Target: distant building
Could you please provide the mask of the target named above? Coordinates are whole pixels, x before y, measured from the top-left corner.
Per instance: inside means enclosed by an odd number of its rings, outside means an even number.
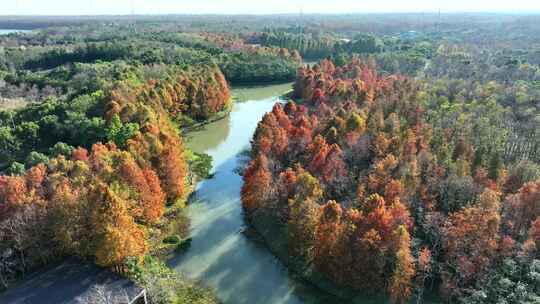
[[[132,304],[147,304],[146,290],[133,282],[112,272],[76,258],[71,258],[61,264],[36,273],[27,278],[0,295],[0,303],[19,304]]]

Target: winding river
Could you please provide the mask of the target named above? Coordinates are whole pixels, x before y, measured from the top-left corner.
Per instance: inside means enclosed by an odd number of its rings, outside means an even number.
[[[336,303],[314,288],[295,279],[280,262],[261,244],[247,237],[243,232],[245,226],[240,199],[241,177],[234,171],[241,163],[241,153],[249,148],[250,140],[258,122],[266,112],[270,111],[275,103],[281,101],[279,96],[291,88],[291,84],[246,88],[238,88],[233,90],[236,102],[230,116],[225,119],[209,124],[202,130],[189,133],[186,145],[197,152],[205,152],[213,157],[213,178],[200,183],[188,208],[188,212],[191,219],[191,232],[192,242],[189,250],[171,259],[169,265],[187,276],[215,289],[220,300],[226,303],[260,303]]]

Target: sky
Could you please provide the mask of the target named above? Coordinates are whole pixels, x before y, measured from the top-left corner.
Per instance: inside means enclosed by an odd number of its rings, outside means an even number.
[[[394,12],[453,12],[500,12],[523,13],[540,13],[540,0],[398,0],[242,0],[0,0],[0,15],[66,15],[137,14],[266,14],[297,13],[301,11],[305,13],[371,13]]]

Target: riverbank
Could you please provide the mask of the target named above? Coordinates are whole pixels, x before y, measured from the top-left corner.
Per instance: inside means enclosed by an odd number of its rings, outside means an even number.
[[[287,239],[287,230],[286,223],[278,222],[275,217],[268,216],[260,212],[255,212],[252,216],[252,220],[248,221],[249,227],[251,230],[251,237],[257,239],[293,273],[303,280],[324,292],[336,297],[333,301],[339,302],[365,304],[385,303],[389,300],[381,296],[367,296],[345,287],[339,286],[330,281],[314,268],[311,262],[292,257],[289,253]]]
[[[207,119],[203,121],[193,123],[182,127],[181,134],[184,135],[190,132],[192,132],[205,126],[209,124],[223,119],[227,117],[231,112],[234,105],[235,99],[233,95],[226,104],[226,105],[225,109],[219,112],[218,112],[208,119]]]

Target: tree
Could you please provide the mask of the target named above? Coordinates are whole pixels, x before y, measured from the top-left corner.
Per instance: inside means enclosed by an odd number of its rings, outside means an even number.
[[[3,203],[7,206],[13,206],[22,205],[25,201],[27,197],[28,191],[26,184],[25,177],[23,176],[15,176],[13,177],[8,177],[4,179],[1,191],[1,195]]]
[[[302,257],[305,261],[310,262],[313,258],[313,252],[317,226],[320,211],[318,202],[322,199],[322,190],[317,179],[303,169],[299,169],[295,181],[294,187],[296,192],[293,198],[289,199],[288,203],[289,207],[288,233],[288,244],[291,257]]]
[[[106,289],[108,288],[104,285],[95,285],[92,289],[89,294],[83,297],[77,297],[76,300],[78,304],[114,304],[129,303],[129,297],[125,290],[115,290],[111,291]]]
[[[142,193],[141,197],[143,201],[143,217],[150,223],[156,223],[163,215],[165,211],[165,195],[162,190],[159,178],[156,172],[152,169],[147,167],[148,168],[143,169],[143,173],[146,184],[148,188],[148,191]]]
[[[121,164],[119,170],[121,175],[125,181],[127,181],[132,190],[138,193],[138,201],[136,213],[138,218],[143,220],[146,223],[155,223],[160,219],[164,212],[165,204],[165,196],[161,189],[157,175],[151,168],[141,169],[128,152],[124,152],[121,156]]]
[[[72,158],[75,160],[81,161],[85,162],[88,161],[88,152],[86,149],[80,148],[76,148],[78,149],[74,149],[72,153]]]
[[[445,259],[447,264],[446,273],[443,277],[443,283],[447,293],[459,293],[461,289],[470,286],[488,270],[497,252],[500,217],[499,211],[500,205],[499,194],[490,189],[486,189],[480,196],[478,201],[475,206],[466,207],[461,210],[450,215],[448,218],[444,228],[443,233]]]
[[[149,248],[146,241],[145,233],[134,221],[128,212],[128,203],[123,197],[125,193],[119,193],[120,189],[112,189],[103,184],[98,186],[103,193],[102,198],[106,208],[101,210],[98,210],[93,224],[97,233],[96,237],[95,252],[96,264],[103,266],[111,266],[120,265],[124,263],[128,257],[134,257],[139,258],[143,256]]]
[[[506,193],[516,193],[524,184],[528,182],[532,182],[540,178],[540,165],[533,162],[524,160],[525,161],[521,161],[512,168],[511,169],[503,187]]]
[[[21,148],[22,143],[14,133],[13,128],[6,126],[0,126],[0,159],[5,162],[14,161],[16,156]]]
[[[525,258],[527,261],[531,261],[537,257],[540,250],[538,245],[540,241],[540,215],[532,222],[528,231],[527,239],[523,245],[522,252],[520,253],[521,257]]]
[[[59,155],[70,156],[71,156],[75,148],[72,146],[62,142],[57,142],[53,147],[49,149],[49,154],[54,157]]]
[[[191,160],[190,167],[191,169],[198,177],[203,178],[208,178],[212,175],[210,173],[212,169],[212,156],[209,155],[204,153],[194,153],[194,158],[195,159]]]
[[[351,260],[349,255],[349,251],[346,246],[347,233],[346,229],[347,227],[344,223],[342,207],[336,201],[328,201],[325,205],[321,206],[320,215],[315,235],[314,249],[313,256],[313,261],[316,268],[327,276],[332,280],[340,284],[347,284],[348,274],[350,270]]]
[[[52,219],[51,226],[55,241],[60,249],[64,252],[81,255],[89,255],[93,253],[88,249],[93,245],[91,241],[94,230],[89,229],[91,208],[88,202],[87,181],[92,177],[89,167],[81,167],[79,176],[82,187],[71,181],[64,174],[57,172],[58,179],[51,183],[50,214]]]
[[[186,189],[185,182],[186,184],[186,163],[182,153],[182,144],[173,142],[164,142],[164,150],[161,154],[160,163],[160,176],[164,186],[164,190],[166,193],[168,199],[175,200],[182,197],[185,193]]]
[[[501,169],[503,165],[502,163],[501,156],[497,153],[496,153],[491,156],[489,163],[489,171],[488,169],[490,179],[494,180],[498,180],[499,174]]]
[[[114,142],[118,146],[122,148],[126,147],[127,140],[131,138],[139,129],[139,125],[136,123],[128,123],[124,124],[121,120],[119,115],[115,114],[112,118],[106,130],[106,135],[108,140]]]
[[[412,292],[412,280],[415,274],[415,270],[414,259],[411,253],[410,246],[410,242],[411,242],[409,234],[405,226],[401,225],[394,233],[397,244],[397,250],[395,256],[395,264],[392,276],[391,277],[389,285],[389,290],[390,298],[393,303],[406,303]]]
[[[45,155],[41,153],[34,151],[33,151],[27,156],[26,161],[26,165],[27,167],[31,167],[42,163],[45,164],[47,164],[49,160],[49,158]]]
[[[398,160],[391,154],[386,157],[373,164],[373,168],[372,173],[368,174],[367,181],[368,189],[373,193],[384,193],[384,189],[386,185],[388,185],[391,180],[392,175],[393,171],[398,165]]]
[[[317,224],[319,215],[319,205],[314,202],[311,197],[301,201],[297,195],[294,199],[289,200],[289,207],[290,213],[287,227],[288,231],[288,240],[287,240],[290,256],[295,258],[298,257],[302,258],[304,261],[309,262],[313,259],[313,252],[315,240]]]
[[[422,303],[425,288],[426,280],[431,276],[432,270],[432,264],[433,264],[431,251],[426,247],[425,247],[420,250],[418,254],[417,269],[417,285],[418,293],[417,297],[418,299],[418,303]]]
[[[25,165],[21,163],[17,162],[13,162],[10,166],[7,171],[8,174],[13,175],[23,175],[25,172]]]
[[[299,68],[293,93],[304,105],[291,102],[284,106],[277,106],[263,118],[253,139],[253,153],[247,175],[260,177],[245,179],[243,203],[248,219],[259,219],[263,215],[286,225],[287,243],[292,262],[312,262],[314,269],[335,284],[363,292],[386,290],[394,303],[405,303],[417,286],[418,302],[422,301],[426,279],[439,284],[448,301],[465,299],[478,302],[525,301],[524,293],[514,296],[485,287],[499,281],[496,272],[504,259],[531,262],[537,254],[536,240],[540,226],[536,220],[540,216],[537,175],[533,153],[535,130],[520,140],[513,116],[522,118],[532,112],[521,111],[512,114],[511,100],[499,105],[494,95],[513,90],[500,84],[483,85],[488,78],[469,83],[462,79],[442,79],[427,88],[413,79],[398,75],[380,76],[374,68],[374,61],[362,62],[355,57],[350,62],[336,67],[326,60],[317,65]],[[407,58],[406,54],[382,65],[394,68],[396,63],[404,70],[419,70],[426,61]],[[470,62],[470,50],[443,47],[438,50]],[[266,238],[286,238],[277,231],[264,231]],[[506,165],[519,159],[531,159],[508,170]],[[418,46],[417,52],[431,55],[431,49]],[[509,290],[524,280],[520,278],[511,284],[501,290]],[[311,47],[304,41],[294,44],[300,49]],[[488,288],[492,294],[482,299],[482,292]],[[436,59],[426,72],[437,68]],[[477,70],[459,73],[480,75]],[[264,166],[260,166],[260,157],[266,157]],[[501,197],[506,197],[501,214]],[[412,252],[418,250],[418,258],[414,260]],[[346,50],[346,43],[336,52]]]
[[[506,198],[504,206],[503,215],[504,224],[509,230],[512,236],[518,239],[523,238],[527,232],[530,224],[536,217],[540,216],[540,204],[537,203],[540,201],[540,180],[533,182],[529,182],[523,185],[516,194],[510,195]]]
[[[270,198],[271,185],[273,179],[268,167],[268,159],[263,154],[259,154],[256,158],[250,162],[243,176],[244,182],[241,192],[242,201],[244,209],[247,213],[251,213],[257,210],[258,208],[263,207],[263,203]]]

